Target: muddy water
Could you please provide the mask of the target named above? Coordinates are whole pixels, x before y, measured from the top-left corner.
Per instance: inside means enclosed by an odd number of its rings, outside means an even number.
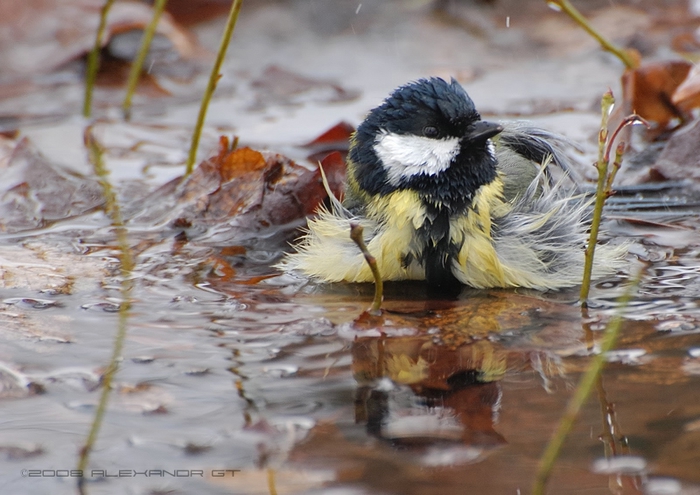
[[[131,125],[109,117],[95,126],[126,213],[142,220],[130,225],[130,239],[138,258],[127,338],[110,405],[86,474],[88,493],[393,494],[529,493],[538,459],[624,290],[628,272],[596,283],[590,313],[583,318],[575,290],[546,294],[529,291],[464,291],[450,299],[431,300],[422,284],[388,284],[383,320],[355,321],[372,299],[371,286],[318,286],[275,273],[270,267],[284,249],[286,236],[274,231],[232,243],[245,245],[245,255],[221,252],[216,231],[205,231],[185,246],[154,215],[137,216],[149,191],[181,173],[201,80],[195,80],[167,104],[157,99],[141,101]],[[306,151],[298,147],[342,119],[355,123],[394,86],[425,74],[460,75],[484,114],[522,115],[580,141],[591,156],[598,117],[592,108],[602,89],[616,85],[620,67],[593,48],[553,54],[527,38],[514,13],[507,31],[499,24],[486,34],[430,16],[418,3],[403,7],[367,1],[335,12],[293,1],[244,10],[202,147],[202,156],[216,147],[218,134],[236,132],[244,142],[304,159]],[[102,211],[91,211],[0,236],[2,276],[0,323],[0,485],[4,494],[75,493],[75,466],[95,411],[102,374],[111,355],[120,304],[118,261],[113,232]],[[608,224],[611,236],[630,241],[630,270],[643,266],[643,280],[627,311],[618,347],[566,444],[551,483],[551,493],[700,493],[700,273],[697,212],[691,201],[685,208],[663,206],[644,213],[616,207]],[[21,130],[51,162],[90,175],[81,140],[84,122],[71,116],[80,87],[67,85],[54,122],[31,120]],[[323,85],[299,94],[265,93],[255,81],[272,64],[324,80],[329,77],[358,94],[344,102]],[[220,21],[197,28],[203,41],[215,47]],[[682,190],[647,195],[650,202],[684,195]],[[34,97],[51,99],[49,91]]]

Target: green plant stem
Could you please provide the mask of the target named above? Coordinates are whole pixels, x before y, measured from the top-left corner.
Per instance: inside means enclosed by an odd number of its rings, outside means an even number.
[[[186,167],[185,177],[193,171],[198,146],[208,107],[219,79],[221,77],[220,70],[236,24],[242,4],[242,0],[233,0],[231,8],[214,65],[211,72],[208,84],[202,99],[196,124],[194,129]]]
[[[381,315],[381,306],[383,299],[383,281],[377,265],[376,259],[371,254],[367,248],[363,238],[363,227],[358,224],[352,223],[350,235],[351,238],[359,248],[363,254],[369,266],[374,278],[375,284],[375,293],[372,305],[368,311],[372,315],[377,316]]]
[[[626,142],[620,142],[616,148],[615,157],[609,174],[608,175],[606,182],[605,190],[611,192],[613,183],[616,176],[618,172],[621,167],[624,151],[626,146]],[[613,142],[611,139],[611,143]]]
[[[130,120],[131,114],[132,98],[139,80],[145,60],[157,27],[158,23],[167,3],[167,0],[156,0],[153,9],[153,15],[151,21],[144,32],[139,50],[136,58],[131,66],[127,86],[127,91],[122,106],[123,113],[125,120]]]
[[[274,469],[268,467],[267,472],[267,477],[269,494],[272,495],[277,495],[278,492],[277,492],[275,480],[275,473]]]
[[[101,10],[100,19],[93,48],[88,56],[86,72],[86,79],[85,92],[83,106],[83,115],[87,118],[91,116],[92,106],[92,97],[97,73],[99,66],[99,56],[102,46],[102,40],[106,26],[107,16],[115,0],[106,0]]]
[[[601,45],[602,49],[614,54],[629,69],[635,69],[638,65],[636,61],[623,49],[618,47],[608,40],[594,28],[590,24],[586,18],[567,0],[546,0],[548,4],[555,5],[568,15],[597,41]]]
[[[583,277],[580,295],[580,299],[582,306],[586,307],[589,294],[592,272],[595,248],[597,241],[604,203],[606,199],[606,194],[605,189],[607,178],[608,163],[606,159],[606,151],[608,136],[608,123],[610,112],[614,104],[614,99],[611,91],[607,91],[604,95],[601,102],[601,125],[599,135],[599,151],[598,160],[596,166],[598,173],[598,177],[595,203],[588,244],[585,251],[585,255]]]
[[[542,495],[554,465],[560,453],[561,449],[579,414],[588,397],[597,384],[598,378],[605,364],[606,353],[613,349],[617,340],[622,322],[622,313],[629,303],[641,277],[641,270],[631,281],[622,297],[620,298],[618,310],[607,326],[601,342],[599,353],[594,356],[592,361],[580,381],[552,438],[548,444],[540,460],[532,491],[533,495]]]
[[[600,225],[605,201],[613,194],[612,185],[622,163],[623,156],[626,146],[624,142],[619,142],[615,149],[614,162],[610,164],[610,156],[615,142],[622,129],[629,125],[640,123],[650,127],[647,121],[635,114],[630,115],[621,121],[610,136],[607,129],[609,112],[614,102],[612,95],[609,91],[603,98],[602,105],[603,116],[599,136],[599,156],[596,165],[598,173],[598,178],[593,216],[590,231],[589,241],[585,251],[585,258],[583,279],[580,294],[580,300],[583,308],[587,307],[591,280],[595,249],[597,243]]]
[[[109,173],[104,165],[103,156],[103,150],[92,134],[90,127],[85,130],[85,141],[92,164],[103,190],[103,195],[105,199],[105,210],[111,218],[116,235],[121,257],[120,270],[121,279],[120,292],[122,300],[119,309],[118,327],[109,364],[101,379],[102,389],[99,401],[87,439],[81,451],[77,469],[85,473],[89,461],[89,457],[97,439],[105,413],[112,387],[113,378],[118,370],[120,360],[127,331],[128,318],[131,304],[131,293],[133,285],[131,277],[135,264],[128,242],[127,230],[124,225],[116,195],[108,177]],[[78,490],[83,495],[85,478],[81,477],[78,481]]]

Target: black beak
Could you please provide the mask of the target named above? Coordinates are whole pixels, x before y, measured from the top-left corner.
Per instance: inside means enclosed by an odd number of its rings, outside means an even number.
[[[465,141],[483,141],[496,135],[503,131],[503,127],[499,124],[485,121],[477,121],[469,126],[464,137]]]

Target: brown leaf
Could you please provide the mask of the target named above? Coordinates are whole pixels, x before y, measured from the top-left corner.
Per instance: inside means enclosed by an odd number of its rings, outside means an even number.
[[[700,65],[695,65],[690,71],[684,81],[676,89],[672,97],[672,102],[685,111],[688,112],[695,108],[700,107]]]
[[[112,88],[123,88],[128,80],[131,67],[131,63],[123,60],[116,59],[112,57],[104,56],[102,59],[95,81],[98,86]],[[139,77],[137,88],[137,93],[143,95],[154,97],[171,96],[172,93],[159,84],[156,77],[151,74],[143,72]]]
[[[351,136],[355,130],[353,126],[347,122],[341,121],[311,141],[301,146],[316,149],[318,148],[332,146],[334,150],[336,146],[344,144],[347,145]]]
[[[672,98],[676,90],[686,77],[692,65],[688,62],[676,60],[672,61],[654,62],[645,64],[635,69],[627,69],[622,77],[623,95],[623,113],[627,115],[636,113],[648,121],[656,123],[659,131],[666,130],[674,119],[684,120],[687,116],[680,108],[673,103]]]
[[[147,222],[160,221],[154,218],[161,215],[170,219],[171,224],[194,228],[217,225],[217,238],[211,240],[221,244],[248,237],[259,230],[273,226],[297,227],[305,217],[314,213],[318,207],[327,197],[318,168],[309,169],[281,155],[269,152],[261,152],[248,148],[241,148],[230,151],[228,139],[222,137],[218,155],[204,161],[182,184],[177,180],[165,185],[153,194],[143,206],[145,214],[138,215]],[[345,163],[338,159],[327,162],[324,168],[333,192],[338,196],[342,191]]]
[[[179,24],[188,26],[205,21],[226,13],[230,10],[230,2],[223,2],[220,0],[168,0],[166,9]]]
[[[226,246],[220,250],[219,254],[222,256],[240,256],[246,254],[247,250],[244,246]]]
[[[323,158],[320,162],[328,181],[332,191],[337,198],[342,200],[342,197],[345,191],[344,191],[346,172],[346,165],[344,156],[339,151],[334,151]]]
[[[311,149],[311,152],[307,158],[314,163],[325,158],[328,153],[335,151],[340,152],[340,160],[345,160],[349,147],[350,139],[355,130],[353,126],[345,122],[340,122],[313,140],[301,146]]]
[[[260,170],[266,166],[266,161],[261,153],[248,147],[244,147],[235,150],[225,155],[217,164],[223,183],[240,177],[247,173]]]
[[[101,9],[104,4],[104,0],[3,0],[0,4],[0,66],[5,74],[25,74],[46,73],[89,52],[93,47]],[[113,35],[131,30],[144,29],[152,18],[152,8],[145,3],[132,1],[120,1],[113,4],[108,17],[104,41],[105,46]],[[167,38],[179,55],[187,59],[201,52],[193,37],[186,31],[176,25],[169,14],[165,13],[158,24],[157,33]]]

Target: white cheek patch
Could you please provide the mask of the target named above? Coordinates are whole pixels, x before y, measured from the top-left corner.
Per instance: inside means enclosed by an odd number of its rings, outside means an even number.
[[[495,146],[492,140],[488,138],[487,143],[487,151],[491,157],[491,158],[496,159],[496,153]]]
[[[435,175],[447,169],[459,152],[460,147],[459,138],[435,139],[413,135],[406,135],[384,132],[377,137],[373,149],[387,171],[388,181],[393,185],[398,186],[402,179],[408,178],[418,174]]]

